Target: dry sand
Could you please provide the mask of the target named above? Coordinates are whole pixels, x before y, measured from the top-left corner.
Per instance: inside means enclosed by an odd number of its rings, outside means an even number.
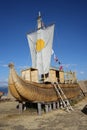
[[[47,113],[44,113],[40,116],[38,116],[36,110],[27,110],[20,114],[18,110],[16,107],[18,103],[17,102],[9,101],[4,102],[0,102],[0,130],[87,130],[87,115],[81,111],[87,103],[87,97],[81,101],[73,107],[74,109],[75,110],[69,113],[68,113],[62,110],[56,109],[58,110],[53,110],[50,112],[46,114]]]

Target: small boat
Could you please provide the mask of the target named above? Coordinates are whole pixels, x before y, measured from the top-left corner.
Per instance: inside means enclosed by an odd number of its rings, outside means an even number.
[[[4,94],[5,93],[0,91],[0,100],[1,98]]]
[[[32,67],[31,69],[27,69],[22,71],[22,76],[18,76],[18,75],[15,70],[13,62],[9,64],[10,71],[8,83],[9,85],[9,89],[12,95],[12,96],[16,98],[16,100],[23,102],[23,101],[38,102],[52,102],[57,101],[61,98],[60,97],[57,93],[54,86],[57,82],[69,100],[70,99],[77,97],[80,93],[80,89],[79,85],[76,81],[76,78],[72,76],[75,73],[69,72],[71,78],[71,76],[73,77],[71,81],[73,82],[69,83],[71,82],[65,82],[64,75],[65,72],[62,70],[58,70],[50,69],[50,64],[52,52],[52,48],[54,29],[54,24],[52,24],[46,27],[43,23],[42,20],[40,12],[39,11],[39,15],[37,19],[37,30],[36,30],[33,32],[27,34],[27,37],[29,44],[31,55],[32,63]],[[51,80],[46,80],[49,79]]]

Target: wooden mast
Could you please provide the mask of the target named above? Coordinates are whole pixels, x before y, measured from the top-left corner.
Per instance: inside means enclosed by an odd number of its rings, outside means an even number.
[[[40,29],[42,26],[42,20],[40,10],[38,15],[37,22],[37,29]]]
[[[37,17],[37,30],[38,30],[42,28],[42,17],[41,17],[41,12],[39,10],[38,17]],[[40,81],[44,81],[45,78],[45,74],[42,74],[40,75],[40,79],[39,79]],[[43,63],[42,63],[42,69],[43,69]],[[41,56],[42,57],[42,55]],[[43,58],[42,58],[43,59]],[[43,60],[42,60],[43,61]]]

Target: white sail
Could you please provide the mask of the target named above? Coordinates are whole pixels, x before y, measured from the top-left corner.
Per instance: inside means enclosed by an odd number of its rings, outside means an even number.
[[[39,74],[45,74],[49,72],[50,63],[52,51],[53,36],[54,32],[54,24],[50,26],[49,26],[46,28],[42,29],[42,28],[33,33],[27,34],[27,37],[31,53],[32,63],[32,67],[37,68],[39,72]]]

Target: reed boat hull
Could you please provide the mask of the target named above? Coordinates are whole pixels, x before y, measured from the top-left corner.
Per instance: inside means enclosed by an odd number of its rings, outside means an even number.
[[[11,73],[10,73],[8,82],[8,86],[11,94],[16,100],[20,101],[24,101],[25,99],[21,96],[17,90],[12,78]]]
[[[4,93],[0,91],[0,99],[4,94]]]
[[[59,97],[54,87],[51,83],[41,83],[29,82],[23,79],[19,76],[17,74],[14,68],[14,65],[12,64],[9,65],[10,69],[9,82],[9,88],[12,95],[13,96],[18,100],[20,101],[24,101],[39,102],[49,102],[58,101],[59,99]],[[78,84],[77,83],[75,84],[59,84],[62,89],[64,93],[69,99],[77,97],[80,93],[80,88]]]

